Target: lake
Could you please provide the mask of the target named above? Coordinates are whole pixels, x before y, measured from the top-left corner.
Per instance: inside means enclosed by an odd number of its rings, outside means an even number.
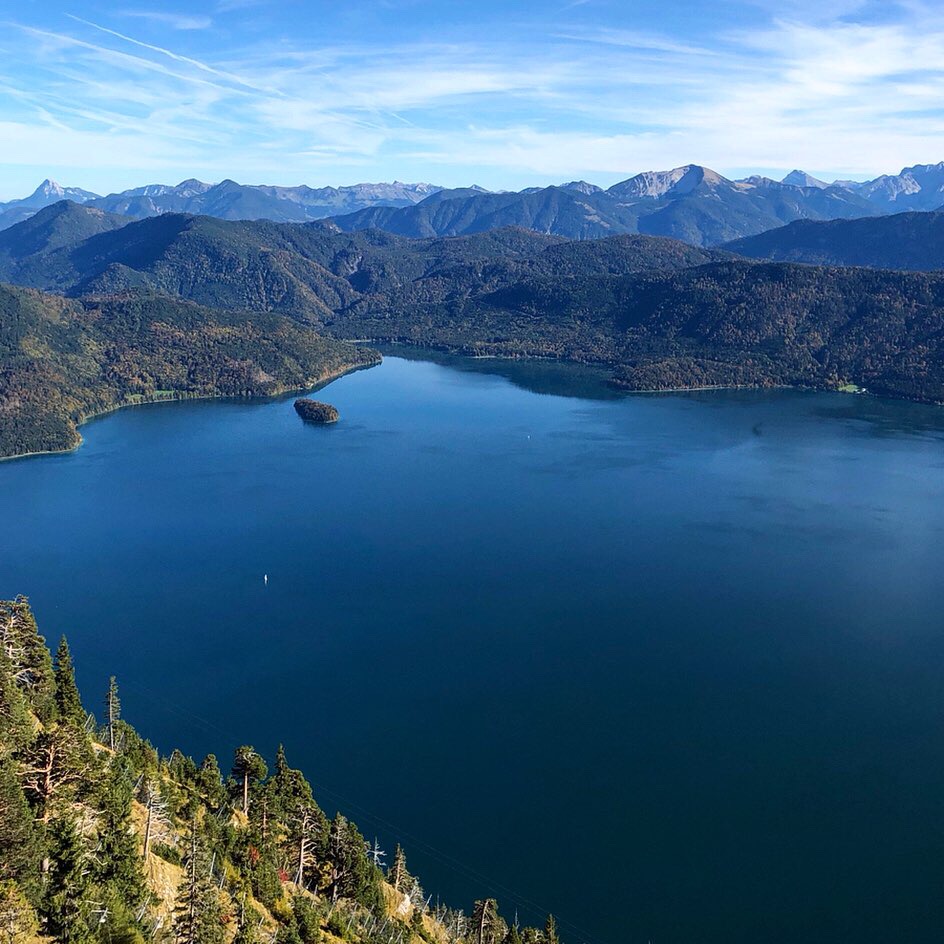
[[[497,896],[505,916],[536,922],[553,909],[567,944],[711,942],[926,942],[941,940],[944,915],[944,409],[847,395],[780,391],[617,397],[593,371],[550,365],[399,356],[331,383],[319,396],[340,408],[341,423],[323,428],[301,424],[289,400],[166,403],[124,410],[89,423],[77,453],[0,463],[0,595],[28,594],[47,637],[69,636],[88,708],[99,712],[109,674],[118,675],[125,716],[164,751],[216,752],[227,769],[236,744],[252,743],[271,759],[282,741],[291,763],[308,773],[326,810],[340,808],[390,852],[399,840],[428,893],[468,909],[475,897]]]

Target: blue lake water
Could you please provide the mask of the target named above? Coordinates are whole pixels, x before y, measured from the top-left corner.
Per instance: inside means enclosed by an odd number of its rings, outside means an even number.
[[[28,594],[48,637],[68,634],[92,711],[113,672],[120,679],[125,715],[163,750],[216,751],[225,767],[233,746],[250,742],[271,758],[280,740],[330,812],[340,807],[389,850],[399,839],[429,892],[459,906],[495,894],[506,916],[538,921],[547,909],[559,915],[566,944],[938,941],[944,922],[944,409],[836,394],[739,392],[616,398],[592,373],[553,366],[388,357],[381,367],[340,378],[318,395],[339,407],[343,421],[329,429],[302,425],[290,402],[192,402],[127,409],[88,424],[77,453],[0,463],[0,595]]]

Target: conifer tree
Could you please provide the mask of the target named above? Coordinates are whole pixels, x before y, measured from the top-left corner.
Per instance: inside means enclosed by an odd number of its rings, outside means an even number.
[[[179,782],[184,782],[195,777],[198,769],[193,760],[182,753],[179,749],[175,748],[171,753],[167,761],[168,769],[172,776]]]
[[[25,696],[15,679],[13,667],[4,648],[0,646],[0,760],[16,754],[23,750],[35,736],[35,729]]]
[[[0,601],[0,644],[12,669],[15,681],[25,694],[29,706],[43,722],[51,720],[55,713],[55,683],[51,657],[44,639],[39,633],[27,598],[21,596],[12,601]]]
[[[134,785],[130,773],[123,759],[117,758],[111,765],[104,780],[99,801],[100,812],[99,847],[94,874],[96,884],[107,889],[131,911],[151,900],[144,880],[143,861],[139,853],[131,821],[131,808]]]
[[[299,803],[293,813],[290,825],[290,840],[293,846],[294,882],[304,888],[307,870],[315,864],[315,855],[319,842],[324,834],[324,816],[319,808],[314,804]]]
[[[250,803],[250,784],[266,779],[268,770],[265,763],[261,756],[250,746],[246,745],[238,748],[235,753],[232,775],[241,786],[242,796],[242,807],[243,813],[248,815]]]
[[[510,926],[503,940],[502,944],[524,944],[518,923],[516,922]]]
[[[546,920],[544,930],[544,944],[560,944],[555,917],[549,913]]]
[[[330,826],[327,854],[328,860],[328,891],[333,902],[341,898],[349,898],[369,908],[377,907],[380,899],[379,870],[370,860],[367,854],[367,845],[362,835],[342,814],[338,813]]]
[[[48,878],[44,911],[47,917],[48,931],[55,941],[64,944],[87,944],[91,939],[91,913],[89,894],[91,886],[89,857],[88,851],[71,818],[64,818],[53,823],[50,829],[52,839],[50,856],[54,865]]]
[[[87,719],[87,715],[82,706],[81,700],[75,679],[74,668],[66,637],[62,636],[57,650],[55,662],[55,677],[56,685],[55,698],[59,717],[61,721],[79,726],[84,726]]]
[[[33,815],[22,789],[14,762],[8,758],[0,758],[0,880],[6,881],[16,879],[21,889],[35,905],[38,900],[39,875],[42,856],[42,845]]]
[[[43,823],[49,822],[58,804],[72,800],[86,792],[89,788],[95,761],[89,741],[84,732],[67,725],[50,724],[38,735],[25,754],[22,766],[22,780],[24,789]]]
[[[197,784],[207,803],[213,809],[220,809],[226,801],[226,794],[223,786],[221,773],[216,756],[209,753],[204,759],[197,774]]]
[[[290,769],[288,765],[284,745],[280,743],[277,749],[275,765],[275,776],[278,777],[285,774]]]
[[[120,718],[121,707],[116,679],[113,675],[109,681],[109,685],[105,703],[105,715],[109,747],[114,751],[117,743],[117,729]]]
[[[259,919],[257,914],[254,909],[250,908],[246,910],[246,914],[241,920],[236,934],[231,944],[260,944],[260,937],[258,928],[259,924]]]
[[[395,850],[394,859],[388,872],[388,880],[393,887],[398,891],[406,891],[408,894],[409,885],[409,881],[411,877],[407,869],[405,853],[398,842]]]
[[[191,829],[190,845],[184,863],[184,873],[179,889],[174,911],[174,932],[176,944],[222,944],[224,935],[219,895],[211,876],[208,856],[198,836],[195,822]]]
[[[506,927],[498,913],[498,906],[495,899],[489,898],[482,900],[476,901],[470,921],[470,932],[471,944],[500,944],[506,933]]]
[[[14,881],[4,879],[0,884],[0,944],[26,944],[35,940],[38,929],[38,920],[34,907]]]

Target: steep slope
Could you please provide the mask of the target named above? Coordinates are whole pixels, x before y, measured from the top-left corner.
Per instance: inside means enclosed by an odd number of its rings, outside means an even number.
[[[317,336],[313,330],[284,317],[254,313],[216,311],[165,296],[144,295],[90,298],[80,301],[0,284],[0,456],[69,449],[81,442],[76,427],[92,414],[144,400],[196,396],[266,396],[313,385],[352,367],[377,362],[375,352]]]
[[[113,677],[105,695],[102,725],[86,711],[76,683],[72,656],[64,636],[52,657],[25,596],[0,603],[0,897],[5,941],[16,944],[58,941],[86,944],[259,944],[264,941],[303,944],[559,944],[555,921],[549,915],[543,929],[511,927],[500,915],[495,899],[476,900],[470,915],[430,901],[398,845],[385,871],[357,827],[340,812],[331,817],[321,808],[304,773],[291,767],[280,745],[271,768],[251,745],[236,747],[226,780],[215,755],[209,754],[199,764],[177,750],[165,758],[121,717],[119,689]]]
[[[865,219],[818,222],[799,221],[765,233],[731,242],[725,248],[749,258],[807,263],[821,265],[848,265],[875,268],[929,271],[944,268],[944,213],[909,212],[900,214]]]
[[[883,175],[873,180],[860,184],[845,184],[860,196],[866,199],[882,212],[893,213],[905,210],[936,210],[944,206],[944,161],[936,164],[916,165],[904,168],[898,175]]]
[[[27,286],[73,294],[121,292],[130,289],[161,291],[212,306],[286,311],[301,319],[315,320],[354,297],[350,285],[296,250],[296,241],[312,237],[302,228],[264,222],[252,223],[226,222],[213,218],[171,214],[128,223],[124,218],[101,214],[95,207],[74,207],[63,214],[75,230],[99,228],[103,231],[74,242],[61,241],[55,250],[32,252],[56,221],[51,214],[11,227],[0,244],[0,277]]]

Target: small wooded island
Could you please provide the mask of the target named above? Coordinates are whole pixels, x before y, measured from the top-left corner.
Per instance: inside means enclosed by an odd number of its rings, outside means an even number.
[[[336,423],[339,419],[339,411],[333,406],[326,403],[305,398],[295,400],[294,407],[299,416],[306,422],[325,424]]]

